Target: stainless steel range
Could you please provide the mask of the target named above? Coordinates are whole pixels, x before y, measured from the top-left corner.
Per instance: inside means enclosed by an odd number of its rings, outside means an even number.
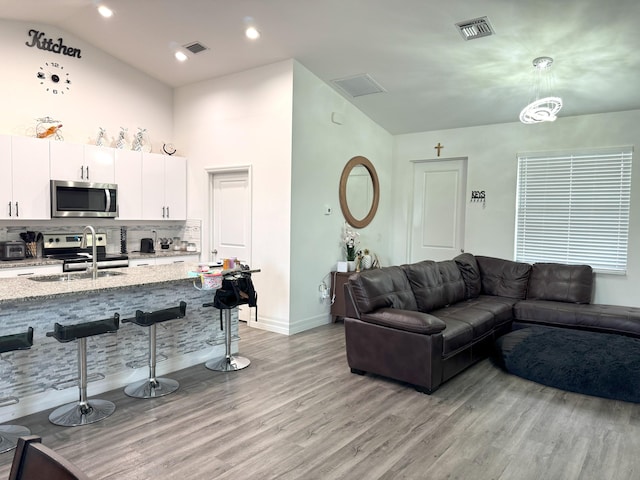
[[[86,270],[92,263],[91,253],[92,249],[92,239],[90,234],[88,240],[88,247],[84,249],[80,247],[82,239],[82,233],[50,233],[44,235],[43,252],[43,256],[54,259],[63,260],[63,271],[65,272]],[[106,253],[107,238],[106,233],[101,233],[96,233],[97,265],[98,269],[125,267],[129,266],[128,255],[124,254],[110,254]]]

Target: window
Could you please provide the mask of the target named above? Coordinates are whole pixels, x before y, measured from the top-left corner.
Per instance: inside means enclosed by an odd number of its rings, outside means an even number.
[[[571,153],[543,152],[518,155],[518,180],[516,214],[515,260],[531,263],[538,262],[551,262],[591,265],[595,271],[626,274],[632,155],[632,146],[613,149],[601,149]]]

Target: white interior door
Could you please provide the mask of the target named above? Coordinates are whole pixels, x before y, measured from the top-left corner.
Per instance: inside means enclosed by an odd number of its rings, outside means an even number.
[[[211,215],[211,233],[210,240],[211,260],[221,261],[222,259],[235,257],[243,263],[251,265],[251,196],[248,170],[227,172],[215,172],[210,175],[212,190],[210,211]],[[249,320],[250,309],[245,306],[240,308],[239,318],[245,321]]]
[[[410,263],[428,259],[437,261],[451,259],[463,251],[465,202],[466,190],[466,159],[454,159],[450,160],[415,162],[414,169],[413,212],[410,236]]]

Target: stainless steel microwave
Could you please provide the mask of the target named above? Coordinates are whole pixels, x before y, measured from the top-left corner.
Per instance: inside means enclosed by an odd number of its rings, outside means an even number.
[[[118,209],[117,184],[95,183],[69,181],[51,180],[51,218],[70,217],[87,217],[114,218],[118,216]]]

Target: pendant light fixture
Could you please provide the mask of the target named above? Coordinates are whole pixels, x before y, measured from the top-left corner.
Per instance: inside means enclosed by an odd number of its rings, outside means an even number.
[[[551,96],[552,82],[552,76],[550,70],[553,60],[551,57],[538,57],[533,60],[533,65],[534,69],[532,91],[530,103],[521,111],[519,117],[521,122],[527,124],[555,121],[558,113],[562,107],[562,98],[555,96]]]

